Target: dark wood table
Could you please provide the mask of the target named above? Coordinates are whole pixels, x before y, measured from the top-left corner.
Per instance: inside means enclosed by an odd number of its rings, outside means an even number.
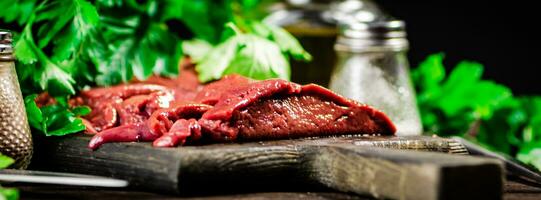
[[[237,200],[256,199],[260,200],[273,199],[317,199],[321,200],[332,199],[371,199],[351,194],[339,193],[330,191],[308,192],[253,192],[238,194],[218,194],[207,196],[173,196],[151,193],[134,191],[118,190],[106,190],[95,188],[73,188],[56,186],[18,185],[21,195],[21,199],[34,199],[38,200],[55,199],[87,199],[91,200],[102,199],[116,199],[120,200],[127,199],[143,199],[147,200],[154,199],[188,199],[215,200],[219,199],[230,200]],[[504,199],[509,200],[518,200],[541,199],[541,188],[526,185],[512,181],[508,181],[505,185],[504,192],[505,190]]]

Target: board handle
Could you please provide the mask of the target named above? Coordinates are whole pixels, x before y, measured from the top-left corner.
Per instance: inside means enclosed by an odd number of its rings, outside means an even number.
[[[398,199],[501,199],[502,195],[504,178],[503,173],[503,164],[495,159],[491,159],[468,156],[438,153],[388,149],[380,148],[369,148],[352,145],[328,145],[324,146],[309,146],[305,148],[308,167],[305,172],[307,177],[311,180],[337,190],[375,197],[375,198]]]

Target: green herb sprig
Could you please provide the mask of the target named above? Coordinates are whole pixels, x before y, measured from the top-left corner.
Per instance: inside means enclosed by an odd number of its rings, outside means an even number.
[[[514,157],[523,162],[534,166],[541,170],[541,97],[535,96],[528,96],[518,97],[514,96],[509,88],[489,80],[481,79],[484,68],[481,64],[469,61],[460,62],[447,77],[443,62],[444,54],[432,54],[416,68],[412,71],[411,76],[417,91],[417,99],[424,129],[430,133],[435,133],[443,136],[458,135],[477,142],[491,149]]]

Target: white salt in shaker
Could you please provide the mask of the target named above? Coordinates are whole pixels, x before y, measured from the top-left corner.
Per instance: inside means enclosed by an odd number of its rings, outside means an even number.
[[[340,32],[335,44],[338,60],[331,77],[329,88],[342,95],[372,106],[386,113],[396,125],[398,135],[420,135],[422,131],[422,126],[419,115],[416,100],[409,73],[409,65],[406,55],[409,46],[406,35],[404,22],[395,20],[389,21],[378,21],[366,23],[353,21],[348,21],[340,25]]]

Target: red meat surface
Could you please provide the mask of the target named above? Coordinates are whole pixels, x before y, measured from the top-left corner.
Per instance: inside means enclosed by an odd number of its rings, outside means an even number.
[[[169,147],[192,143],[247,141],[352,134],[393,135],[397,129],[385,114],[367,105],[356,102],[338,95],[329,90],[314,84],[302,85],[279,79],[257,81],[238,75],[229,75],[217,81],[204,85],[199,83],[192,65],[184,64],[179,78],[171,79],[154,76],[145,81],[134,81],[133,83],[104,88],[96,88],[83,91],[69,102],[74,105],[89,105],[92,109],[91,114],[85,116],[84,123],[87,127],[86,133],[94,135],[88,147],[96,150],[102,144],[112,142],[153,141],[153,145],[159,147]],[[41,102],[47,103],[46,99],[42,97]]]

